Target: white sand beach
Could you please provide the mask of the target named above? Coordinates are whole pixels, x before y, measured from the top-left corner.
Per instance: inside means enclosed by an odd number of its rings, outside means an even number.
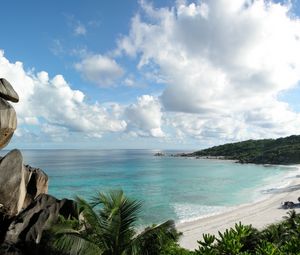
[[[281,202],[288,201],[298,202],[297,199],[300,195],[300,177],[296,176],[291,181],[286,187],[275,189],[270,196],[270,197],[264,200],[250,204],[239,206],[231,211],[190,222],[179,224],[175,227],[180,231],[184,233],[180,241],[180,245],[185,248],[192,250],[198,247],[197,240],[201,239],[203,234],[206,233],[217,234],[219,230],[222,232],[227,229],[234,226],[236,223],[241,222],[244,224],[252,224],[255,228],[261,229],[268,225],[282,220],[289,210],[281,209]],[[296,209],[297,212],[300,212],[300,209]]]

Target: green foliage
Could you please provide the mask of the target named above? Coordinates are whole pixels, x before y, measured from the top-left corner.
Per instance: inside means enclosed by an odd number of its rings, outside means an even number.
[[[160,253],[160,255],[192,255],[196,253],[189,251],[179,246],[177,243],[173,242],[164,246]]]
[[[278,248],[276,245],[270,242],[263,240],[259,246],[257,247],[255,255],[284,255]]]
[[[143,251],[147,251],[146,255],[156,255],[161,254],[163,249],[166,247],[171,246],[177,242],[181,233],[178,233],[176,229],[175,230],[174,222],[172,221],[168,221],[158,226],[155,225],[148,227],[141,233],[140,244],[141,248]],[[156,230],[158,231],[154,231],[152,230],[158,227],[160,228]]]
[[[112,191],[107,194],[100,193],[95,196],[90,204],[82,198],[77,198],[77,202],[81,212],[81,219],[76,219],[60,220],[59,224],[52,228],[54,239],[53,245],[56,249],[65,254],[106,255],[137,255],[141,254],[148,255],[159,255],[165,244],[170,244],[175,243],[178,238],[178,234],[175,228],[173,221],[168,221],[160,225],[148,227],[142,233],[136,233],[135,226],[141,207],[141,202],[127,198],[122,191]]]
[[[231,255],[240,254],[249,254],[248,252],[254,249],[258,241],[256,236],[257,232],[251,225],[245,226],[240,223],[236,224],[234,228],[227,229],[224,233],[219,232],[218,238],[213,235],[205,234],[203,236],[203,241],[198,241],[199,245],[199,249],[196,252],[196,254],[210,255],[225,254],[233,254]]]
[[[203,150],[198,151],[191,154],[191,156],[222,156],[228,159],[238,160],[241,163],[251,163],[274,164],[296,164],[300,163],[300,136],[293,135],[288,137],[276,139],[249,140],[241,142],[233,143],[217,146]]]
[[[141,208],[141,202],[127,198],[122,191],[113,191],[107,194],[100,193],[89,203],[82,199],[77,198],[78,205],[80,209],[81,215],[80,219],[65,219],[61,217],[57,225],[52,228],[52,232],[48,232],[47,238],[48,242],[47,245],[52,244],[54,248],[52,249],[50,254],[60,254],[113,255],[291,255],[293,254],[300,255],[300,215],[294,211],[290,211],[281,223],[273,224],[263,230],[259,231],[250,225],[235,224],[233,228],[227,229],[224,233],[219,232],[217,236],[209,234],[204,234],[202,239],[198,241],[199,247],[194,251],[189,251],[179,246],[178,241],[181,234],[176,231],[173,221],[166,221],[165,223],[148,227],[138,234],[135,230],[135,223]]]
[[[295,254],[300,255],[300,215],[291,210],[281,223],[271,225],[261,231],[259,231],[249,225],[250,226],[244,226],[240,223],[235,225],[235,227],[227,230],[223,233],[219,232],[218,236],[207,234],[203,235],[203,239],[199,242],[199,247],[194,253],[198,255],[290,255]]]

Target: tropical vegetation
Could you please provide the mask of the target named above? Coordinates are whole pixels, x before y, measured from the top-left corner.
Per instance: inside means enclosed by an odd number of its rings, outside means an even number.
[[[245,226],[240,223],[235,225],[235,227],[225,231],[224,233],[219,233],[218,237],[208,234],[203,235],[203,240],[199,241],[199,248],[192,254],[203,255],[258,255],[279,255],[300,254],[300,215],[294,211],[290,211],[284,221],[269,226],[263,230],[259,231],[250,225]]]
[[[294,211],[289,211],[287,216],[279,223],[273,224],[262,230],[258,230],[250,225],[237,224],[223,233],[219,232],[218,235],[205,234],[199,238],[197,250],[191,251],[187,250],[179,246],[178,242],[180,235],[175,229],[173,221],[167,221],[159,225],[150,226],[139,232],[136,229],[136,224],[141,207],[141,202],[127,198],[122,191],[112,191],[106,194],[102,193],[97,194],[90,202],[77,197],[77,201],[81,215],[80,219],[60,219],[59,223],[52,228],[48,236],[53,249],[53,254],[58,254],[115,255],[283,255],[296,254],[300,255],[300,215]]]
[[[146,228],[139,233],[136,229],[136,224],[139,214],[142,205],[140,201],[130,199],[120,190],[107,193],[99,193],[89,202],[81,198],[77,197],[77,202],[81,217],[78,219],[70,219],[66,220],[61,218],[59,223],[54,226],[51,231],[53,236],[53,245],[57,253],[80,255],[80,254],[89,255],[135,255],[139,254],[150,255],[161,254],[163,247],[177,241],[179,236],[175,228],[173,220],[167,221],[159,225],[154,225]]]
[[[212,156],[219,157],[221,156],[228,159],[236,160],[241,163],[271,164],[300,164],[300,135],[293,135],[288,137],[275,139],[249,140],[240,142],[224,144],[225,145],[216,146],[189,154],[186,156]]]

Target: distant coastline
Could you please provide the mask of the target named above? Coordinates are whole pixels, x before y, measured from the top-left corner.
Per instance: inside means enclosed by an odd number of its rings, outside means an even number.
[[[172,156],[179,157],[187,157],[204,158],[211,159],[234,160],[239,163],[269,164],[278,165],[283,165],[300,164],[300,135],[294,135],[289,137],[274,139],[248,140],[246,141],[225,144],[197,151],[190,153],[179,153]]]
[[[198,237],[205,233],[217,234],[217,231],[223,231],[233,226],[237,222],[242,221],[243,224],[250,224],[259,229],[266,227],[267,225],[281,221],[286,212],[280,205],[285,201],[296,201],[299,196],[299,189],[300,181],[297,175],[293,175],[290,182],[283,186],[275,186],[269,197],[262,197],[262,200],[247,204],[241,205],[226,212],[189,222],[182,223],[177,225],[178,229],[183,232],[183,237],[180,242],[181,246],[191,250],[195,249],[198,245],[197,241]],[[288,137],[275,139],[250,140],[234,143],[230,143],[209,148],[189,153],[180,153],[171,156],[177,157],[203,159],[228,160],[243,164],[252,164],[294,166],[300,170],[300,136],[294,135]],[[295,211],[300,212],[299,207]]]

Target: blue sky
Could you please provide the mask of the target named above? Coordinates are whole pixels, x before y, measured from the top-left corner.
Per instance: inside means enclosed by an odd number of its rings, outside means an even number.
[[[18,116],[18,127],[9,147],[30,148],[114,148],[195,149],[223,143],[253,138],[279,137],[299,133],[300,121],[299,85],[300,75],[300,4],[296,1],[288,2],[235,0],[187,1],[71,1],[30,1],[5,1],[2,5],[0,28],[2,33],[0,45],[0,76],[10,81],[20,95],[20,103],[14,105]]]

